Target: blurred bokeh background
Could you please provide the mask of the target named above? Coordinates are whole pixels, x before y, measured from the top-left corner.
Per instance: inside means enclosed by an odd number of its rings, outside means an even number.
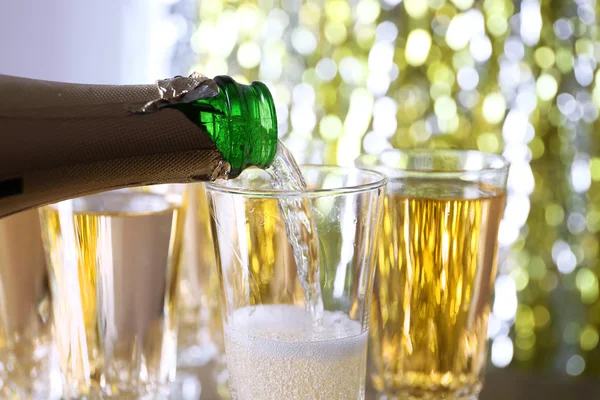
[[[267,83],[276,98],[281,136],[301,162],[323,160],[327,163],[350,164],[360,152],[377,153],[387,148],[469,148],[506,155],[512,164],[507,207],[500,234],[501,251],[493,312],[489,327],[491,363],[497,367],[557,373],[567,376],[596,376],[600,370],[599,330],[600,326],[599,274],[600,226],[600,151],[597,131],[600,102],[600,42],[597,15],[600,9],[595,0],[260,0],[104,0],[48,2],[23,0],[0,2],[0,73],[58,80],[97,83],[140,83],[195,70],[209,75],[228,74],[241,82],[259,79]]]

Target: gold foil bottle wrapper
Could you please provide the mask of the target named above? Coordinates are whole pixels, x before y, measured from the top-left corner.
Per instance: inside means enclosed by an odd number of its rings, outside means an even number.
[[[153,112],[167,105],[182,103],[188,103],[197,100],[216,96],[219,92],[218,87],[213,80],[208,78],[201,74],[194,72],[188,77],[177,76],[169,79],[160,80],[156,83],[160,97],[159,98],[148,102],[142,107],[136,111],[142,113],[146,113]]]

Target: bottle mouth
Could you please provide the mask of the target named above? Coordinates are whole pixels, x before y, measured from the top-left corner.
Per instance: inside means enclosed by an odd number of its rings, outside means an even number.
[[[231,115],[228,115],[232,128],[232,132],[237,136],[237,140],[232,140],[226,154],[232,155],[228,160],[231,166],[230,177],[236,177],[246,168],[250,166],[265,168],[272,164],[276,155],[278,138],[278,131],[276,110],[271,93],[264,83],[256,81],[248,85],[237,84],[230,76],[218,76],[213,79],[227,98]]]
[[[278,138],[278,123],[275,104],[274,103],[272,95],[266,84],[258,81],[254,81],[248,87],[255,92],[261,105],[261,114],[262,116],[260,120],[265,133],[264,140],[265,140],[264,147],[265,152],[264,156],[265,164],[259,166],[265,168],[271,165],[276,155]]]

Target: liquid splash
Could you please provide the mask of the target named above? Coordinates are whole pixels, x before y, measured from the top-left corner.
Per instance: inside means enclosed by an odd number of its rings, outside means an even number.
[[[284,219],[287,236],[292,248],[297,267],[298,276],[306,301],[307,311],[312,315],[314,326],[320,326],[322,322],[324,309],[321,292],[319,260],[319,247],[317,231],[310,203],[308,199],[300,197],[279,198],[279,207]],[[279,190],[296,191],[304,191],[307,187],[299,167],[290,152],[280,141],[275,158],[271,166],[266,169],[272,179],[272,187]]]

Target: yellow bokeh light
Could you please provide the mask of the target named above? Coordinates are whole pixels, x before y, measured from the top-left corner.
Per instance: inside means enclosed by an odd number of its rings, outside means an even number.
[[[454,72],[450,67],[443,63],[439,63],[435,69],[433,76],[432,81],[437,82],[444,82],[449,85],[453,85],[455,80],[455,76]]]
[[[426,61],[431,45],[431,38],[430,33],[422,29],[415,29],[409,33],[405,50],[405,59],[408,64],[414,66],[420,66]]]
[[[536,338],[534,334],[530,331],[526,331],[526,333],[517,333],[515,340],[515,345],[519,351],[526,351],[524,352],[532,351],[534,347],[536,342]],[[520,356],[518,352],[515,356],[516,357]],[[528,355],[525,359],[526,359],[530,356]]]
[[[331,21],[344,23],[349,21],[351,17],[351,9],[349,3],[345,1],[341,0],[333,0],[329,1],[325,7],[325,11],[328,18]]]
[[[463,14],[457,14],[451,21],[448,27],[446,34],[446,41],[449,47],[453,50],[457,51],[462,49],[466,47],[469,41],[470,35],[470,28],[469,23],[466,19]]]
[[[343,125],[341,120],[338,116],[329,114],[323,117],[320,122],[319,126],[319,130],[321,137],[325,140],[330,141],[334,141],[340,137],[343,131]]]
[[[558,89],[558,84],[556,80],[552,75],[548,74],[542,74],[538,79],[536,83],[536,91],[539,98],[546,101],[551,100],[555,97]]]
[[[528,273],[525,269],[521,268],[514,268],[509,275],[513,278],[514,282],[515,282],[516,290],[520,292],[526,288],[529,282],[529,277]]]
[[[590,168],[591,176],[592,180],[596,181],[600,181],[600,158],[598,157],[593,157],[590,162]]]
[[[430,8],[437,10],[441,8],[445,3],[445,0],[428,0],[427,2]]]
[[[578,55],[587,55],[593,57],[594,55],[594,42],[586,38],[581,38],[576,41],[575,46],[575,53]]]
[[[600,231],[600,212],[596,210],[593,209],[588,212],[586,219],[586,226],[589,231],[593,233],[596,233]]]
[[[579,340],[581,348],[586,351],[590,351],[597,347],[600,338],[598,332],[597,328],[591,325],[587,325],[581,331]]]
[[[598,279],[596,275],[590,270],[585,268],[581,268],[577,273],[576,278],[576,286],[580,292],[582,302],[589,304],[594,302],[598,297],[599,288],[598,285]]]
[[[538,305],[533,308],[533,311],[535,320],[535,324],[536,328],[543,328],[547,326],[550,322],[551,318],[551,316],[547,308],[540,305]]]
[[[542,157],[545,151],[545,146],[543,141],[540,137],[536,137],[529,143],[529,147],[531,151],[532,160],[536,160]]]
[[[599,296],[599,289],[597,285],[595,286],[591,286],[589,290],[585,292],[581,292],[581,299],[584,304],[592,304],[596,302]]]
[[[261,58],[261,50],[259,46],[254,42],[245,42],[239,46],[237,54],[237,60],[240,65],[245,68],[249,69],[254,68],[260,64]]]
[[[368,24],[376,21],[380,13],[381,9],[378,1],[374,0],[361,0],[358,4],[356,10],[357,22],[364,24]]]
[[[505,113],[506,109],[506,101],[501,93],[489,93],[485,98],[483,102],[482,108],[482,112],[485,119],[491,124],[496,124],[501,122],[504,118]]]
[[[316,26],[320,23],[321,9],[317,3],[311,2],[306,2],[301,6],[299,13],[299,18],[302,24],[306,26]]]
[[[438,118],[438,124],[439,128],[442,133],[452,133],[456,131],[460,125],[460,121],[459,116],[455,114],[454,116],[449,119],[442,119]],[[442,143],[436,143],[436,147],[444,148]]]
[[[473,57],[468,49],[463,49],[465,50],[455,52],[452,59],[452,64],[455,70],[458,71],[465,67],[474,67],[475,63]]]
[[[336,21],[330,21],[325,24],[324,29],[324,33],[327,41],[333,45],[339,45],[343,43],[347,38],[347,31],[346,27],[343,23]]]
[[[556,65],[560,72],[564,74],[568,73],[572,70],[574,61],[572,53],[567,49],[562,47],[556,51]]]
[[[416,142],[423,142],[427,140],[431,135],[427,127],[426,123],[422,120],[418,120],[411,125],[409,129],[409,134],[413,137]]]
[[[457,107],[456,103],[453,99],[448,96],[441,96],[435,100],[434,106],[434,110],[437,117],[443,120],[449,120],[456,116]]]
[[[494,15],[490,15],[486,22],[487,29],[492,35],[498,37],[503,35],[507,32],[508,28],[508,21],[503,16],[496,14],[492,14]]]
[[[449,84],[448,84],[444,82],[436,82],[431,85],[430,90],[430,94],[432,98],[434,100],[442,96],[450,96],[452,92],[452,89]]]
[[[600,108],[600,85],[597,84],[592,93],[594,103],[596,106],[596,107]]]
[[[245,3],[239,6],[236,11],[237,15],[237,22],[241,30],[245,32],[251,32],[257,29],[258,24],[259,26],[260,15],[261,11],[254,5]]]
[[[550,68],[555,62],[555,55],[553,50],[550,47],[544,46],[537,49],[534,53],[534,57],[536,62],[539,67],[543,69]]]
[[[427,1],[421,0],[404,0],[403,4],[408,15],[415,19],[419,19],[423,17],[427,14],[428,8]]]
[[[477,146],[479,150],[484,152],[491,153],[495,153],[500,149],[500,144],[497,135],[491,132],[487,132],[482,134],[477,137]]]
[[[376,28],[374,24],[366,24],[364,25],[360,25],[356,26],[354,31],[355,37],[357,43],[362,49],[366,50],[370,50],[374,43],[376,31]]]
[[[593,286],[597,286],[598,282],[597,278],[592,271],[586,268],[582,268],[577,272],[576,279],[576,285],[578,289],[582,292],[589,291]]]
[[[278,84],[280,85],[276,85],[273,89],[273,95],[275,102],[280,104],[289,105],[291,102],[291,93],[289,89],[284,85],[282,84]]]
[[[520,335],[527,335],[533,332],[535,324],[535,318],[533,310],[529,307],[525,305],[519,305],[517,311],[515,323],[515,327]]]
[[[452,0],[452,3],[458,8],[462,10],[466,10],[472,7],[474,0]]]

